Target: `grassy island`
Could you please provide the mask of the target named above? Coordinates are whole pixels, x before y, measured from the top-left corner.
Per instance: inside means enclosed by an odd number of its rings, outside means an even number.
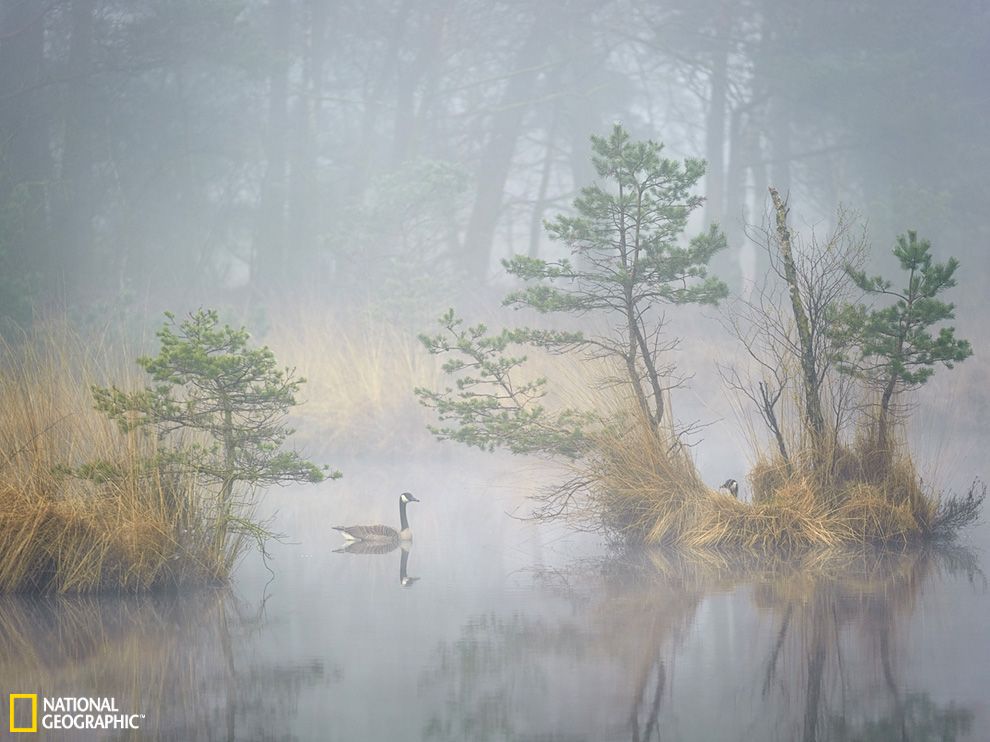
[[[314,482],[337,474],[314,465],[281,446],[291,432],[283,420],[303,380],[278,367],[270,349],[251,347],[247,333],[221,324],[215,311],[199,311],[179,323],[171,315],[158,333],[160,354],[137,361],[152,381],[151,386],[121,362],[126,354],[87,344],[62,325],[41,326],[0,349],[0,591],[85,592],[104,590],[134,591],[222,581],[251,541],[262,546],[270,533],[253,516],[258,486],[294,482]]]
[[[900,436],[910,412],[910,396],[940,368],[951,368],[971,355],[970,343],[954,335],[954,306],[941,298],[954,284],[959,261],[935,262],[930,244],[911,231],[897,238],[893,253],[903,271],[903,281],[866,274],[869,244],[852,216],[840,210],[827,237],[803,240],[791,230],[787,200],[770,187],[771,211],[764,228],[750,230],[771,268],[746,297],[729,300],[725,284],[708,273],[708,261],[726,245],[716,226],[692,239],[682,239],[690,215],[703,201],[691,192],[704,172],[704,162],[665,160],[660,143],[634,141],[617,125],[607,138],[592,137],[598,184],[584,189],[574,203],[575,216],[561,216],[546,225],[551,236],[566,247],[570,256],[551,261],[519,255],[503,264],[521,285],[504,299],[506,306],[564,317],[566,329],[522,327],[491,334],[484,325],[465,326],[452,310],[441,319],[440,333],[421,337],[429,352],[443,357],[451,386],[417,390],[422,402],[434,410],[441,425],[430,427],[438,438],[568,461],[573,477],[539,496],[535,517],[576,517],[626,542],[759,549],[795,549],[873,544],[901,544],[948,538],[977,517],[985,491],[977,481],[965,496],[945,496],[924,485]],[[748,503],[709,487],[697,473],[687,439],[693,431],[678,426],[671,409],[671,394],[690,374],[674,362],[680,341],[668,330],[669,309],[690,304],[719,306],[726,333],[737,341],[737,359],[719,366],[722,383],[767,433],[757,437]],[[527,371],[527,352],[570,357],[589,372],[587,387],[608,390],[609,403],[596,406],[554,404],[550,380]],[[594,335],[574,327],[606,328]]]

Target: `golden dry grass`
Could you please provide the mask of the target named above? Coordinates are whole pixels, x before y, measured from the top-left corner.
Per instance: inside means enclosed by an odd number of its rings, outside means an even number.
[[[453,380],[441,369],[446,358],[431,355],[417,337],[416,330],[390,323],[367,310],[346,311],[325,303],[300,301],[275,305],[269,315],[265,339],[282,363],[294,368],[307,381],[302,390],[302,404],[293,410],[293,423],[304,440],[338,453],[400,451],[436,445],[426,425],[436,423],[433,412],[420,404],[413,390],[418,387],[438,389],[453,385]],[[601,362],[583,360],[571,355],[554,355],[529,347],[517,351],[528,358],[517,379],[521,384],[542,376],[551,380],[543,404],[552,410],[564,407],[599,409],[611,396],[588,382],[603,375]],[[436,328],[428,324],[418,330],[429,334]]]
[[[688,450],[674,445],[671,437],[658,438],[640,414],[616,399],[604,416],[614,422],[594,436],[594,452],[588,461],[579,463],[578,468],[586,478],[593,511],[600,517],[606,530],[616,534],[626,541],[640,543],[666,543],[677,539],[698,517],[698,508],[709,491],[698,475]]]
[[[216,544],[211,529],[211,500],[190,476],[148,465],[155,452],[155,439],[138,432],[125,435],[94,408],[88,385],[112,378],[137,385],[121,351],[112,362],[60,325],[50,323],[15,342],[0,346],[0,592],[25,590],[71,592],[106,590],[136,590],[223,578],[241,548],[236,539]],[[69,472],[91,461],[103,475],[85,479]]]
[[[940,506],[937,497],[923,490],[911,459],[901,454],[887,460],[883,468],[876,467],[874,452],[852,448],[839,452],[837,472],[825,483],[802,467],[788,468],[782,461],[766,458],[759,460],[750,473],[753,502],[743,502],[721,491],[712,491],[700,480],[688,450],[676,445],[671,434],[656,436],[640,416],[627,411],[621,423],[596,438],[596,453],[588,465],[582,465],[593,510],[605,529],[632,543],[673,544],[694,549],[740,548],[756,552],[840,549],[851,546],[908,544],[929,538]]]
[[[315,313],[304,301],[280,306],[270,317],[269,344],[283,363],[296,369],[307,381],[302,393],[303,403],[292,412],[300,434],[335,451],[352,449],[387,450],[431,441],[425,425],[432,420],[430,412],[420,405],[413,392],[416,386],[439,388],[445,382],[440,360],[428,354],[413,332],[368,316],[348,317],[328,306]]]

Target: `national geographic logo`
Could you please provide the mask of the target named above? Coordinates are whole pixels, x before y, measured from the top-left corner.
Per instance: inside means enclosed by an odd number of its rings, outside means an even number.
[[[47,730],[139,730],[146,714],[121,713],[114,697],[66,697],[41,697],[40,729]],[[11,693],[9,697],[9,709],[8,728],[11,733],[33,733],[39,731],[39,694]]]
[[[38,694],[10,694],[9,701],[9,730],[12,733],[31,732],[37,732],[38,712]],[[18,726],[16,713],[17,707],[25,705],[24,701],[29,702],[30,708],[30,717],[31,721],[30,726]],[[20,700],[21,704],[16,703]]]

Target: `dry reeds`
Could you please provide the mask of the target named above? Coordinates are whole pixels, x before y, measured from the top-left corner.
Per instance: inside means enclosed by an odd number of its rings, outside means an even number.
[[[93,407],[88,385],[105,381],[107,377],[127,378],[127,355],[121,352],[117,369],[63,326],[46,325],[15,342],[0,347],[0,591],[55,591],[138,590],[225,578],[241,547],[237,536],[219,542],[214,538],[217,522],[214,498],[190,475],[156,463],[156,440],[139,432],[124,434]]]
[[[594,507],[607,530],[632,543],[667,543],[678,540],[699,516],[698,509],[709,492],[697,473],[688,451],[678,444],[676,438],[654,430],[638,411],[617,414],[612,423],[594,437],[595,452],[584,466]]]
[[[408,448],[410,441],[432,441],[425,427],[431,416],[418,402],[412,390],[418,386],[439,388],[443,374],[438,359],[426,352],[413,331],[399,328],[370,316],[348,317],[328,306],[323,312],[314,312],[301,302],[279,308],[270,318],[270,344],[280,359],[296,369],[307,381],[304,390],[305,402],[292,412],[301,435],[339,450],[353,446],[361,450],[371,449]]]
[[[951,535],[958,524],[975,515],[983,496],[974,489],[967,498],[942,500],[923,490],[911,459],[902,455],[884,457],[880,468],[876,452],[855,448],[838,450],[832,475],[825,479],[809,467],[800,467],[775,459],[760,459],[749,474],[753,500],[747,503],[721,492],[712,491],[701,481],[688,452],[672,434],[655,433],[641,417],[630,411],[595,439],[596,453],[584,466],[585,486],[593,511],[605,530],[630,543],[673,544],[694,549],[742,549],[763,553],[777,551],[789,553],[867,545],[902,545]]]

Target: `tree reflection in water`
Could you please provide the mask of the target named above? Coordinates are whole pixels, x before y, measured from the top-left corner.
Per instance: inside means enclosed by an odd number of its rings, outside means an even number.
[[[560,594],[572,608],[566,617],[534,617],[528,613],[479,615],[463,626],[458,640],[438,646],[432,668],[420,681],[425,692],[440,692],[446,701],[422,731],[427,739],[624,739],[636,742],[664,739],[703,739],[692,731],[692,714],[700,713],[697,700],[677,688],[676,658],[689,632],[697,630],[704,600],[726,593],[740,594],[772,629],[768,637],[741,637],[759,648],[755,661],[719,656],[705,682],[744,696],[747,710],[726,722],[734,739],[852,742],[956,740],[972,730],[973,711],[953,703],[938,705],[927,690],[913,689],[898,669],[899,625],[912,614],[924,583],[948,572],[983,580],[971,553],[950,547],[922,551],[834,553],[774,560],[742,558],[737,554],[640,551],[564,572],[541,573],[543,588]],[[569,685],[568,677],[593,678],[585,689]],[[581,719],[590,720],[593,707],[597,728],[581,728]]]
[[[34,597],[10,595],[0,597],[0,676],[7,687],[17,686],[17,692],[37,692],[43,696],[86,696],[115,697],[121,713],[147,713],[140,733],[128,733],[128,738],[167,740],[268,738],[295,714],[296,700],[302,687],[332,682],[340,674],[318,662],[286,664],[266,652],[259,638],[266,621],[263,606],[250,610],[226,588],[187,593],[132,596],[56,596]]]
[[[896,662],[900,641],[899,625],[913,613],[923,585],[941,569],[952,573],[965,572],[972,581],[979,573],[974,557],[967,551],[951,547],[916,552],[864,552],[839,556],[813,565],[800,564],[779,579],[766,580],[755,589],[755,601],[760,611],[781,617],[777,635],[763,672],[762,697],[770,707],[785,711],[783,731],[806,742],[818,740],[953,740],[970,729],[973,712],[950,703],[943,708],[936,705],[925,691],[905,695]],[[932,736],[932,724],[939,726],[937,736]],[[882,693],[870,693],[873,688],[883,688]]]

